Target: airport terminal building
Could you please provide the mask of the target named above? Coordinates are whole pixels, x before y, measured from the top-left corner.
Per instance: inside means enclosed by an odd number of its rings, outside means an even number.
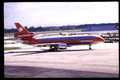
[[[83,30],[82,31],[82,32],[91,31],[101,31],[112,30],[116,30],[120,27],[118,27],[119,23],[112,23],[108,24],[94,24],[90,25],[92,24],[84,25],[84,27],[87,27]]]

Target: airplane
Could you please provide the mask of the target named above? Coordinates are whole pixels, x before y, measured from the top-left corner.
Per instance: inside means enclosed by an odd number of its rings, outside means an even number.
[[[28,32],[25,28],[20,25],[22,24],[16,23],[15,24],[16,28],[17,26],[18,33],[14,33],[14,37],[23,41],[23,44],[33,45],[37,44],[39,48],[40,47],[44,47],[49,46],[50,50],[66,49],[68,49],[66,48],[72,46],[77,45],[89,45],[89,49],[91,49],[91,45],[94,44],[101,42],[104,42],[104,39],[102,37],[94,36],[82,36],[84,35],[80,36],[71,36],[57,37],[42,38],[34,38],[35,34],[32,32]]]

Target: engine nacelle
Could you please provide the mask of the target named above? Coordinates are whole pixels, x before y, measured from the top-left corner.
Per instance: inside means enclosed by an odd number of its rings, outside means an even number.
[[[32,32],[32,35],[35,36],[35,33]]]
[[[66,49],[67,47],[67,45],[65,44],[59,44],[58,47],[60,49]]]
[[[33,37],[34,36],[36,35],[32,32],[28,32],[30,33],[14,33],[14,36],[17,40],[17,38],[21,38],[22,40],[26,40]]]
[[[62,49],[66,49],[67,47],[67,45],[66,44],[58,43],[60,44],[57,43],[55,44],[53,44],[49,45],[50,49],[51,50],[55,50]]]

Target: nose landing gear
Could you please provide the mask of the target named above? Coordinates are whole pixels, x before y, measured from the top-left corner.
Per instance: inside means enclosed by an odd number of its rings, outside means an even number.
[[[91,46],[93,45],[89,44],[89,49],[91,50],[92,49]]]

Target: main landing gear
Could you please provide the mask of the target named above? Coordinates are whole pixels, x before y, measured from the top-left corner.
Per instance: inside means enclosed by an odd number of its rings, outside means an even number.
[[[50,45],[50,50],[58,50],[58,46],[56,45]]]

